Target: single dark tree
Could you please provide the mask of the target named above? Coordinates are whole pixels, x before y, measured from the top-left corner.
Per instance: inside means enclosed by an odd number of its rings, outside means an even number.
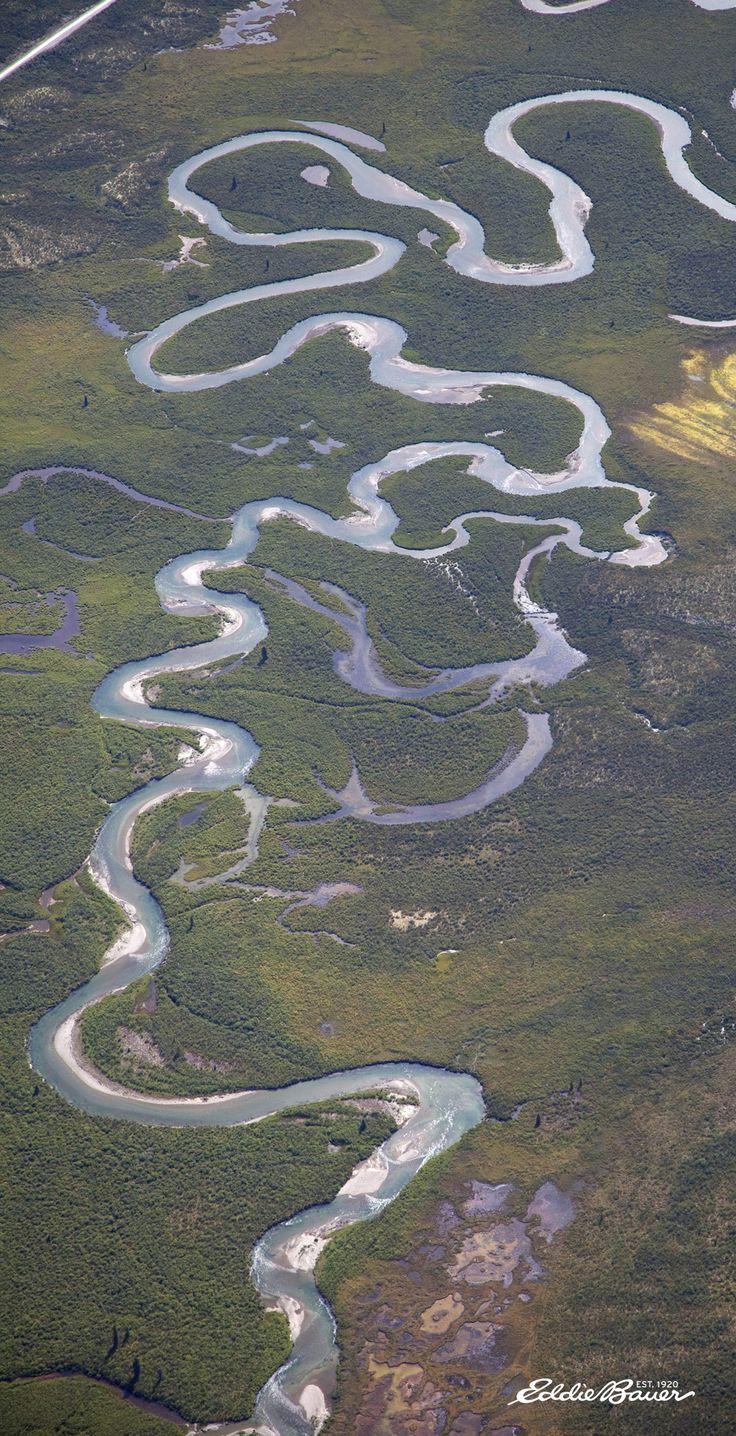
[[[534,1127],[536,1131],[541,1125],[541,1114],[537,1113],[535,1120]]]
[[[268,660],[268,655],[266,647],[264,643],[261,648],[260,655],[258,661],[258,667],[263,666]]]

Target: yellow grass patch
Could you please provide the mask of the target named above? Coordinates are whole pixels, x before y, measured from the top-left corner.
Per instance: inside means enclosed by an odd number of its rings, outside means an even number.
[[[701,348],[690,352],[681,365],[687,376],[687,385],[677,400],[654,405],[651,410],[638,416],[629,427],[637,437],[689,460],[699,462],[736,457],[736,353],[713,355]]]

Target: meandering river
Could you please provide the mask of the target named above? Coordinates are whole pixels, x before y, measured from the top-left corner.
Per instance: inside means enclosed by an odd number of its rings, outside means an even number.
[[[520,0],[521,7],[537,15],[561,15],[576,14],[598,8],[609,3],[609,0],[569,0],[569,3],[557,4],[552,4],[547,0]],[[736,0],[690,0],[694,5],[703,10],[714,12],[722,12],[736,8]]]
[[[488,149],[546,184],[561,257],[550,265],[503,265],[486,254],[484,228],[450,201],[433,200],[364,161],[348,144],[378,151],[381,143],[347,126],[304,121],[298,129],[244,135],[202,152],[175,169],[168,180],[171,203],[234,244],[269,246],[357,239],[372,249],[371,258],[351,266],[228,294],[187,310],[155,328],[127,351],[135,377],[155,390],[191,392],[241,381],[281,363],[312,338],[336,330],[369,354],[371,379],[424,403],[471,404],[497,385],[553,395],[578,410],[581,439],[560,472],[542,473],[516,468],[492,445],[474,442],[412,444],[392,451],[351,476],[349,516],[336,519],[311,506],[281,496],[246,504],[232,518],[232,536],[223,549],[203,549],[172,559],[155,578],[161,607],[181,617],[218,614],[221,628],[215,639],[119,667],[102,681],[92,700],[101,716],[141,727],[162,725],[198,735],[200,749],[182,748],[180,767],[112,806],[89,857],[90,872],[126,915],[127,925],[93,978],[42,1018],[30,1034],[29,1053],[33,1068],[68,1100],[91,1114],[158,1125],[213,1126],[252,1122],[291,1106],[377,1089],[413,1095],[410,1117],[326,1206],[306,1211],[266,1233],[252,1255],[252,1278],[265,1301],[288,1314],[294,1342],[291,1357],[261,1391],[249,1430],[292,1436],[309,1436],[328,1411],[337,1361],[334,1322],[313,1281],[313,1263],[332,1230],[375,1214],[398,1194],[431,1155],[444,1150],[485,1117],[481,1088],[473,1076],[409,1062],[378,1064],[269,1090],[200,1099],[158,1099],[118,1087],[87,1065],[79,1047],[80,1012],[156,968],[167,954],[169,935],[160,905],[133,873],[131,838],[139,815],[175,794],[218,792],[238,784],[250,803],[252,857],[270,800],[246,780],[257,761],[259,748],[249,733],[232,723],[152,706],[146,691],[157,678],[243,656],[266,639],[267,625],[259,607],[242,594],[218,593],[203,577],[248,561],[264,524],[282,517],[339,542],[401,555],[407,564],[444,559],[471,541],[469,519],[538,526],[541,538],[518,565],[513,597],[535,640],[526,658],[433,674],[416,687],[395,684],[384,676],[367,636],[362,609],[351,599],[344,614],[329,613],[351,638],[351,651],[335,657],[335,672],[360,692],[410,699],[483,680],[489,703],[510,686],[555,684],[586,660],[561,631],[556,616],[534,603],[526,584],[533,559],[562,545],[593,560],[648,566],[666,558],[660,538],[640,530],[653,496],[629,485],[638,513],[624,525],[627,544],[614,553],[595,553],[582,544],[580,526],[564,515],[564,494],[575,487],[608,488],[601,455],[610,430],[596,401],[561,381],[522,373],[470,372],[420,365],[402,357],[406,334],[399,324],[369,313],[339,312],[305,319],[288,330],[269,353],[211,373],[172,376],[153,366],[165,341],[206,314],[283,295],[367,282],[399,264],[406,245],[394,238],[365,230],[299,230],[286,234],[244,234],[188,186],[195,173],[212,160],[257,146],[297,143],[328,156],[346,171],[355,190],[366,198],[420,210],[450,226],[457,238],[441,262],[482,282],[529,284],[569,282],[591,271],[594,261],[584,230],[592,202],[570,178],[524,154],[512,135],[517,118],[543,105],[595,101],[627,106],[647,116],[659,129],[665,162],[675,183],[723,217],[736,220],[736,208],[695,179],[683,156],[691,134],[683,117],[652,101],[617,92],[585,90],[531,99],[496,114],[485,132]],[[379,491],[383,478],[450,455],[467,458],[469,471],[497,491],[528,496],[552,492],[562,496],[558,520],[510,516],[489,508],[458,516],[447,529],[447,541],[433,550],[409,551],[393,543],[398,517]],[[522,708],[527,737],[475,790],[451,801],[380,808],[366,794],[357,771],[336,799],[333,818],[393,824],[452,820],[478,810],[526,780],[553,744],[548,717]],[[88,475],[137,501],[177,509],[94,470]],[[319,608],[319,603],[296,583],[273,576],[297,603]],[[16,474],[5,493],[34,473],[50,482],[62,468]]]

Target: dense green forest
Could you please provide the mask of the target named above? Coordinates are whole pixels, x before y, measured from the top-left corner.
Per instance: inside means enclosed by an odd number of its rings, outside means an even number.
[[[0,1407],[4,1431],[10,1436],[88,1436],[92,1430],[104,1431],[107,1436],[171,1436],[173,1427],[170,1419],[151,1415],[123,1400],[117,1392],[101,1387],[93,1387],[89,1379],[81,1377],[65,1377],[47,1381],[9,1382],[0,1386]]]

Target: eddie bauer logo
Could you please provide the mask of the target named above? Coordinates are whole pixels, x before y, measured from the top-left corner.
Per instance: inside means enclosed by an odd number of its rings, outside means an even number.
[[[567,1389],[562,1382],[555,1385],[550,1378],[538,1378],[527,1387],[520,1389],[509,1406],[550,1400],[563,1401],[602,1402],[617,1405],[629,1401],[645,1401],[664,1402],[672,1400],[682,1401],[695,1395],[693,1391],[680,1391],[676,1381],[635,1381],[629,1378],[617,1381],[610,1381],[597,1390],[577,1382]]]

